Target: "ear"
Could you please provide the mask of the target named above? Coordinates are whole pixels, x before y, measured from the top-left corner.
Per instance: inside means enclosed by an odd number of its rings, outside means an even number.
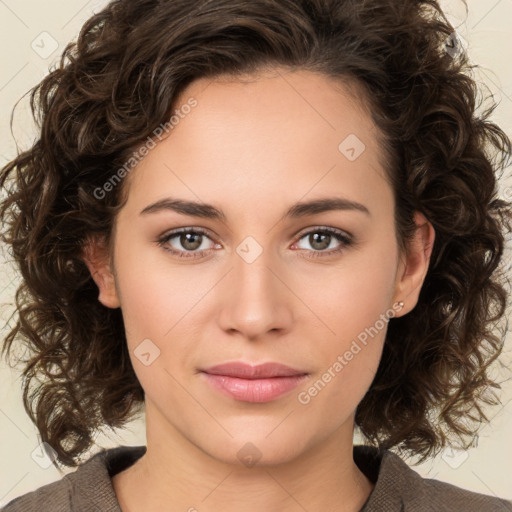
[[[114,273],[111,268],[110,261],[110,256],[104,240],[97,238],[89,238],[83,248],[82,254],[82,258],[86,264],[99,290],[98,300],[107,307],[112,308],[120,307],[120,303],[117,292]]]
[[[399,301],[404,303],[403,307],[396,316],[401,316],[409,312],[416,306],[425,277],[427,273],[434,244],[435,236],[435,231],[431,223],[426,219],[424,215],[417,211],[414,215],[414,220],[417,226],[414,236],[407,245],[407,249],[406,254],[401,254],[395,287],[394,302]]]

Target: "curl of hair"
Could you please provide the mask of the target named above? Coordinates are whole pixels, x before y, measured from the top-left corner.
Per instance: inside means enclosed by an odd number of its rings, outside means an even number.
[[[167,122],[185,87],[197,78],[252,73],[268,68],[305,69],[331,77],[364,93],[362,101],[380,129],[387,173],[395,195],[397,241],[404,248],[413,231],[413,211],[421,211],[434,226],[436,237],[429,269],[416,307],[406,315],[390,320],[380,365],[370,387],[356,410],[356,425],[369,442],[383,448],[395,447],[426,459],[457,437],[467,439],[486,418],[481,406],[497,403],[488,390],[501,387],[489,376],[489,366],[503,350],[504,336],[497,328],[507,309],[506,274],[500,269],[507,232],[511,231],[512,205],[497,197],[498,170],[503,169],[511,153],[511,141],[489,118],[495,105],[477,115],[479,91],[465,53],[453,57],[446,49],[446,40],[454,31],[435,0],[172,0],[114,0],[85,23],[76,42],[66,45],[58,65],[31,91],[30,106],[41,135],[29,150],[20,153],[0,170],[0,186],[9,192],[1,204],[0,218],[5,224],[1,239],[8,245],[23,278],[15,297],[17,318],[1,347],[9,356],[13,345],[27,349],[23,372],[23,402],[42,439],[58,453],[58,462],[71,467],[93,443],[93,433],[104,426],[119,427],[126,423],[145,399],[131,364],[120,310],[105,308],[98,300],[98,290],[83,260],[83,247],[93,237],[111,246],[115,217],[126,201],[127,179],[117,187],[111,178],[158,127]]]

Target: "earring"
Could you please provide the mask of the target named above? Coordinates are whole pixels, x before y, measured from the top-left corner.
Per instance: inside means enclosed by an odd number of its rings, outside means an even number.
[[[402,309],[404,305],[404,303],[400,301],[401,302],[396,303],[400,309]]]

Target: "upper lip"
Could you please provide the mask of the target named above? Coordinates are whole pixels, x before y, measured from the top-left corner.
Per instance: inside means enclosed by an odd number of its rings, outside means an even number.
[[[308,373],[279,363],[272,362],[256,365],[252,365],[241,362],[230,362],[217,365],[207,368],[201,371],[209,374],[222,375],[240,378],[251,379],[255,379],[290,376],[305,375]]]

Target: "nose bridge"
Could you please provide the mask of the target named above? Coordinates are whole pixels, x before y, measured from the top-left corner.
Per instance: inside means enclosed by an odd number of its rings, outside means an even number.
[[[228,296],[221,316],[224,329],[236,329],[248,337],[255,338],[262,336],[269,330],[287,328],[292,316],[290,309],[290,299],[288,290],[283,284],[284,276],[277,277],[281,272],[282,267],[274,250],[261,244],[252,236],[248,236],[236,247],[233,256],[233,269],[230,275],[227,289]],[[269,236],[264,240],[270,240]]]
[[[270,295],[269,291],[269,287],[273,287],[275,278],[269,268],[276,265],[276,259],[273,255],[272,249],[267,243],[265,247],[261,244],[253,237],[250,236],[245,239],[237,246],[236,252],[237,257],[234,258],[234,271],[235,285],[240,293],[249,295],[253,294],[257,298],[262,295],[264,299],[266,295]]]

